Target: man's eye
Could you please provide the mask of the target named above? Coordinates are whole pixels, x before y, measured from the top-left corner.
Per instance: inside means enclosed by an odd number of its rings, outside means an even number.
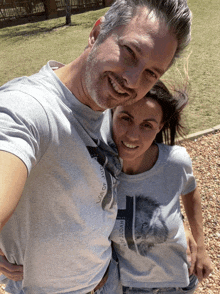
[[[125,48],[129,53],[130,54],[134,57],[135,57],[135,53],[134,52],[129,46],[125,45],[124,46]]]
[[[148,69],[145,71],[151,76],[156,79],[157,79],[157,75],[152,71]]]

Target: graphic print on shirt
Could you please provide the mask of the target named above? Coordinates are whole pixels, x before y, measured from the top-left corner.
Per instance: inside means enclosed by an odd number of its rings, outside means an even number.
[[[126,209],[119,209],[118,211],[117,220],[124,220],[124,234],[128,247],[132,250],[137,252],[143,256],[147,256],[149,251],[155,244],[162,243],[166,241],[168,236],[168,229],[162,216],[161,211],[160,205],[155,201],[148,197],[140,195],[132,197],[130,196],[126,196]]]
[[[108,158],[105,154],[104,150],[99,146],[97,141],[95,142],[98,146],[97,147],[89,146],[87,146],[87,150],[89,151],[91,158],[95,158],[100,165],[100,171],[101,175],[106,182],[107,183],[103,183],[103,187],[98,198],[99,198],[99,202],[101,202],[102,208],[104,210],[111,210],[116,204],[116,189],[117,183],[112,171],[110,168],[110,164]]]

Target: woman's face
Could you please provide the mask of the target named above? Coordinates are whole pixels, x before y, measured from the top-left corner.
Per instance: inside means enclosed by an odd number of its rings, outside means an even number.
[[[118,149],[119,155],[124,161],[131,161],[140,162],[144,157],[145,152],[149,149],[153,142],[156,136],[159,132],[163,126],[162,120],[163,118],[163,114],[161,106],[154,100],[150,98],[144,98],[134,104],[127,106],[119,106],[114,110],[113,115],[113,138],[116,144]]]

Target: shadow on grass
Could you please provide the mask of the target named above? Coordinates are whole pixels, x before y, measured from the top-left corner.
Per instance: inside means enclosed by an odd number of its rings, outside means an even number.
[[[21,39],[18,37],[23,37],[36,36],[45,33],[49,33],[56,30],[63,28],[80,26],[86,29],[92,28],[94,24],[100,16],[98,12],[101,8],[94,11],[85,12],[76,14],[72,14],[72,20],[70,25],[66,25],[65,20],[65,15],[60,16],[60,17],[48,20],[44,19],[44,16],[33,17],[29,18],[19,19],[13,23],[8,23],[8,26],[3,26],[5,27],[0,26],[0,39],[4,38],[8,39],[9,38],[14,38],[13,42],[15,42]]]
[[[29,23],[24,25],[20,25],[11,27],[7,27],[3,29],[0,33],[0,38],[5,38],[3,39],[13,38],[15,42],[19,40],[23,37],[36,36],[43,34],[52,32],[62,28],[66,28],[74,26],[78,26],[82,24],[72,22],[69,26],[64,23],[57,24],[49,24],[49,23],[45,21],[46,22],[36,23]]]

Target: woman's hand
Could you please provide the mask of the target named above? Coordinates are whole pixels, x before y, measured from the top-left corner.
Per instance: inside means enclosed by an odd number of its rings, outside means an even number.
[[[200,283],[204,279],[206,279],[213,270],[213,265],[210,258],[207,253],[205,249],[202,248],[202,249],[198,247],[195,241],[191,232],[185,223],[184,224],[184,228],[187,244],[187,259],[190,265],[189,271],[189,275],[194,274],[196,275]]]
[[[195,188],[195,190],[183,196],[182,195],[182,199],[185,210],[190,226],[193,236],[197,244],[197,252],[196,261],[195,265],[194,272],[200,283],[204,279],[208,277],[213,270],[213,266],[211,260],[208,255],[205,248],[204,240],[203,223],[202,212],[201,199],[200,194],[198,188]]]
[[[185,223],[184,224],[184,228],[187,244],[187,260],[190,265],[189,271],[189,275],[193,274],[196,261],[197,255],[197,245],[195,241],[191,232]]]
[[[194,270],[194,273],[197,277],[200,283],[202,280],[207,278],[213,270],[213,265],[210,258],[207,253],[205,249],[200,249],[198,246],[197,253],[197,257]]]
[[[0,274],[3,274],[8,278],[15,281],[18,281],[23,279],[23,266],[19,265],[15,265],[8,262],[3,253],[1,249],[0,250]]]

